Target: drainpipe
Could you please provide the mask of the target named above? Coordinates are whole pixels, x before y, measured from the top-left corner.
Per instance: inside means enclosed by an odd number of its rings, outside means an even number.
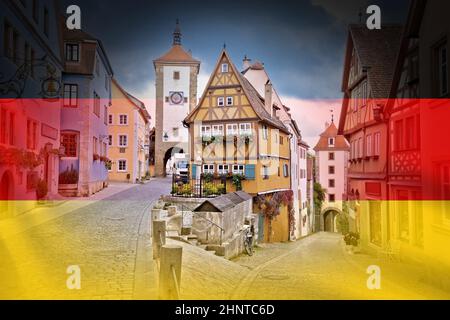
[[[390,122],[389,124],[390,115],[385,114],[383,120],[385,121],[386,125],[386,133],[387,137],[386,146],[386,166],[385,164],[386,172],[386,185],[385,189],[386,195],[386,200],[385,200],[387,204],[386,208],[387,218],[387,222],[388,230],[385,231],[390,232],[385,235],[388,237],[387,238],[386,240],[391,238],[390,229],[391,231],[390,218],[390,209],[389,205],[390,201],[390,188],[389,183],[390,161],[390,140],[391,136],[390,131]],[[381,147],[380,150],[381,152]]]

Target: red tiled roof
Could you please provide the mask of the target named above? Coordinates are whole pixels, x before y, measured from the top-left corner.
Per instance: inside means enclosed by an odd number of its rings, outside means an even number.
[[[349,150],[349,145],[347,141],[343,135],[338,135],[338,130],[333,121],[320,136],[319,140],[315,147],[314,148],[315,151],[338,150]],[[329,146],[328,142],[328,138],[329,138],[331,137],[335,138],[335,142],[334,146]]]
[[[171,49],[162,56],[155,60],[153,61],[156,62],[164,62],[195,63],[200,63],[200,62],[192,57],[192,55],[185,51],[181,45],[173,45]]]

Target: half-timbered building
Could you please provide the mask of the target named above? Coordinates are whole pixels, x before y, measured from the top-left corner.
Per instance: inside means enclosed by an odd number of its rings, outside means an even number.
[[[395,63],[400,43],[402,27],[398,26],[384,26],[379,30],[370,30],[364,25],[350,25],[348,35],[342,85],[344,95],[339,126],[339,133],[344,135],[350,145],[350,149],[348,173],[348,198],[350,202],[350,213],[355,216],[356,228],[361,234],[361,244],[368,248],[380,248],[387,237],[382,226],[387,216],[386,203],[381,201],[387,197],[387,156],[386,152],[387,134],[386,120],[383,116],[383,111],[390,92]]]
[[[236,68],[225,49],[223,49],[197,107],[185,118],[185,124],[189,127],[191,146],[191,162],[190,169],[192,179],[198,179],[203,175],[212,175],[216,177],[228,177],[227,193],[239,187],[256,198],[254,212],[260,212],[259,221],[259,238],[265,241],[288,241],[290,231],[290,219],[287,206],[277,201],[273,212],[264,211],[268,206],[256,204],[266,200],[270,206],[281,194],[291,193],[290,178],[290,133],[274,112],[272,99],[268,99],[272,91],[267,89],[268,96],[264,98]]]
[[[450,258],[444,254],[450,244],[450,206],[448,205],[450,197],[450,143],[444,138],[450,135],[448,123],[450,116],[449,100],[450,94],[448,61],[450,56],[448,42],[450,35],[450,24],[446,14],[450,9],[450,4],[446,2],[419,0],[412,1],[399,52],[391,90],[391,98],[385,113],[389,127],[388,153],[389,219],[386,229],[388,247],[397,247],[401,259],[417,261],[426,269],[432,281],[438,280],[440,284],[450,288],[450,280],[448,276],[450,268]]]

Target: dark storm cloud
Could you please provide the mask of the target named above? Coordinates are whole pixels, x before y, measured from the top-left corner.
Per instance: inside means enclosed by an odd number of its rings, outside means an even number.
[[[169,49],[175,19],[180,18],[183,35],[183,44],[186,49],[191,49],[194,56],[202,61],[202,71],[205,76],[210,72],[224,43],[239,68],[244,54],[255,60],[260,60],[264,62],[278,91],[282,95],[307,99],[314,98],[336,98],[342,96],[339,92],[347,23],[355,23],[359,21],[358,12],[368,4],[366,0],[333,1],[327,0],[318,0],[289,2],[275,1],[159,1],[129,0],[125,1],[87,0],[63,0],[64,5],[78,4],[82,11],[82,28],[102,40],[107,50],[117,78],[125,88],[143,98],[147,98],[152,95],[149,86],[154,77],[152,61]],[[407,12],[408,0],[395,1],[370,1],[370,4],[377,4],[381,6],[383,22],[403,22]]]

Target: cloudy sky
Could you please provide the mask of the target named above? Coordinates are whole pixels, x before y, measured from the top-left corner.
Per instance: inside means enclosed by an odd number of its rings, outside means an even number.
[[[359,23],[359,11],[364,13],[368,5],[377,4],[382,9],[382,23],[403,23],[407,13],[409,0],[388,0],[378,1],[356,0],[305,0],[285,2],[281,0],[274,1],[234,0],[221,1],[129,0],[125,1],[89,0],[63,0],[64,7],[73,4],[79,5],[82,13],[82,29],[103,41],[114,70],[115,76],[125,89],[145,102],[150,113],[154,114],[154,77],[153,60],[167,51],[171,45],[175,19],[180,18],[183,46],[192,51],[194,57],[201,61],[201,69],[199,77],[199,95],[201,94],[224,43],[236,66],[240,69],[243,56],[263,62],[277,91],[286,105],[290,106],[306,140],[313,146],[325,123],[330,117],[330,109],[335,109],[335,117],[339,116],[340,85],[347,28],[348,23]],[[315,117],[309,116],[312,109]]]

